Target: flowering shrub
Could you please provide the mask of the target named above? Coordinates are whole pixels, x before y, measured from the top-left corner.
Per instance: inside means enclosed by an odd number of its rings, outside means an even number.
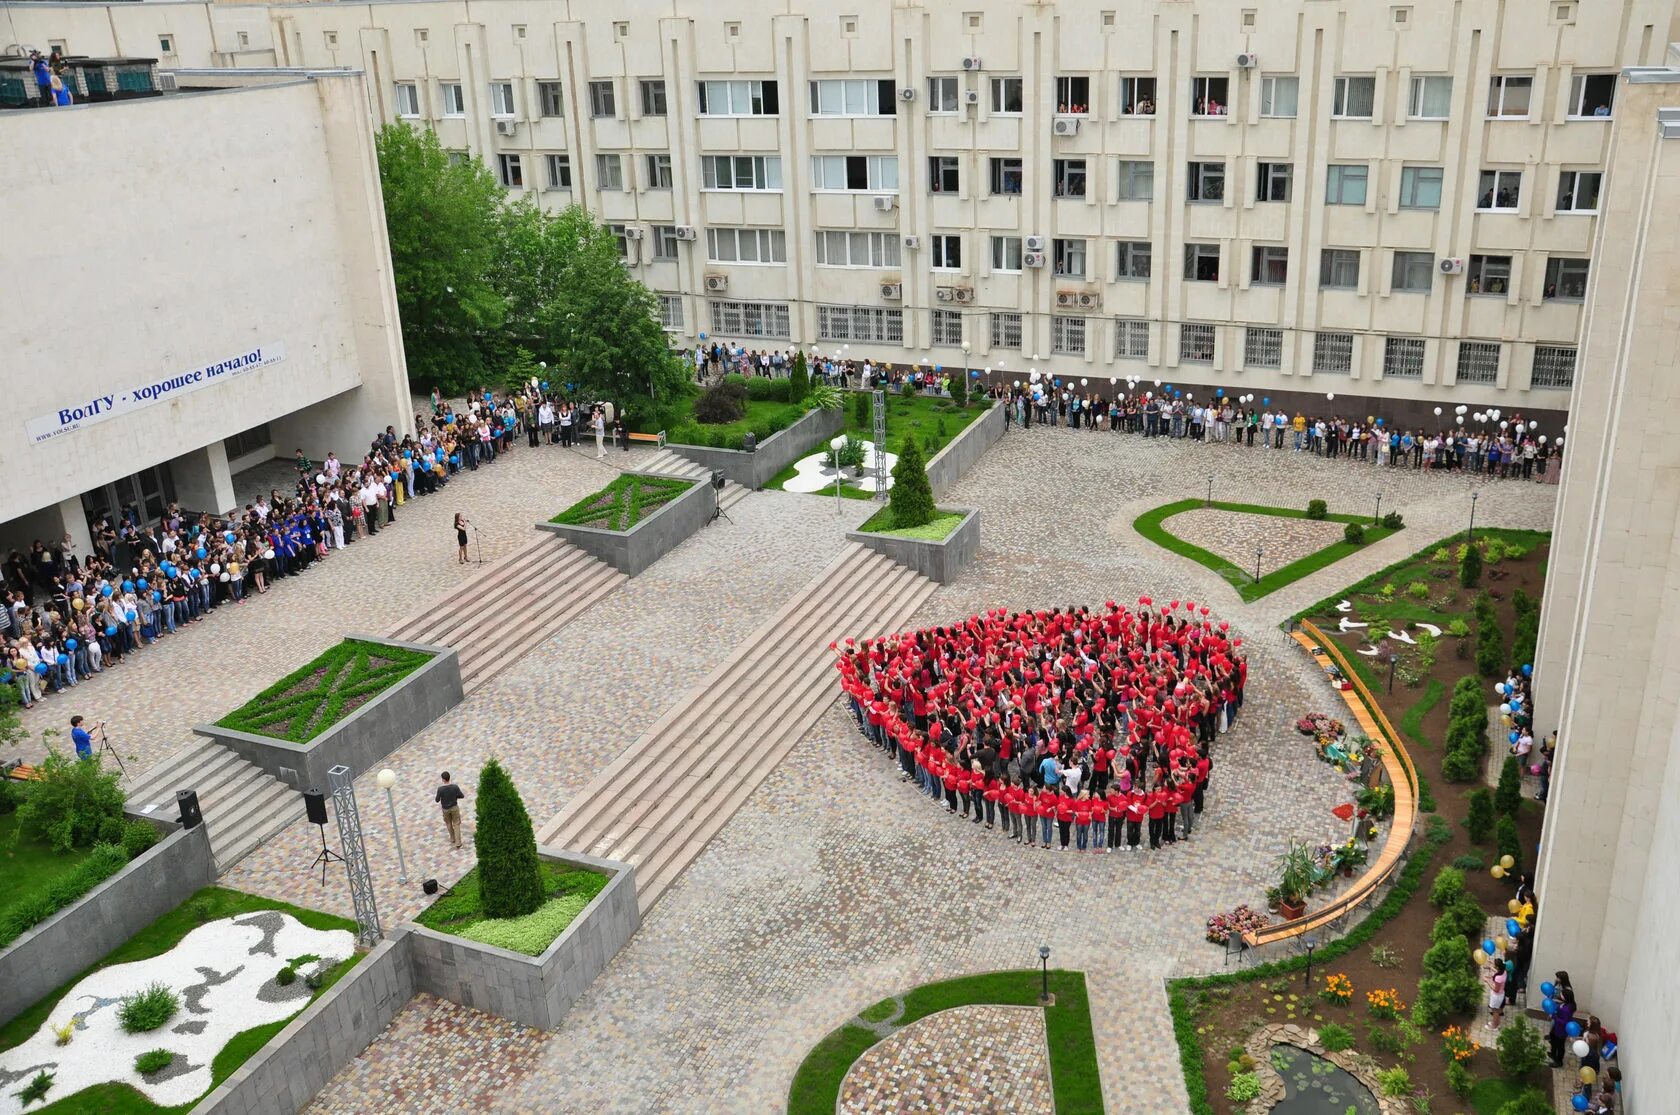
[[[1246,932],[1256,930],[1269,924],[1269,920],[1264,913],[1254,910],[1245,903],[1226,913],[1220,913],[1209,918],[1206,924],[1206,937],[1211,943],[1226,944],[1233,934],[1240,935]]]
[[[1396,990],[1391,988],[1386,990],[1376,989],[1367,992],[1366,997],[1370,1013],[1377,1018],[1387,1020],[1396,1019],[1405,1008],[1405,1004],[1400,998]]]
[[[1351,981],[1344,973],[1326,975],[1324,988],[1320,991],[1320,996],[1324,1001],[1335,1005],[1346,1006],[1351,1003],[1353,988]]]
[[[1328,735],[1332,737],[1342,735],[1345,731],[1344,725],[1340,721],[1321,713],[1312,713],[1297,721],[1296,728],[1301,734],[1320,736]]]
[[[1474,1057],[1481,1047],[1474,1041],[1459,1027],[1455,1025],[1442,1030],[1443,1048],[1444,1055],[1452,1062],[1462,1062]]]

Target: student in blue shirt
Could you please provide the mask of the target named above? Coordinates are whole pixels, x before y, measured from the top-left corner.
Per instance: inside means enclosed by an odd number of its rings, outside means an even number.
[[[84,717],[77,715],[71,718],[70,722],[72,730],[71,734],[78,759],[89,759],[93,757],[93,747],[90,733],[83,727]]]

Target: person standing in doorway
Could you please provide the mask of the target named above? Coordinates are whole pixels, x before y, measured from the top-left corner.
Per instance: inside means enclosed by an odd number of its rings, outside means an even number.
[[[452,847],[460,850],[463,846],[461,828],[460,803],[466,796],[464,791],[452,781],[449,771],[443,771],[441,775],[441,784],[436,790],[435,799],[441,806],[449,841]]]

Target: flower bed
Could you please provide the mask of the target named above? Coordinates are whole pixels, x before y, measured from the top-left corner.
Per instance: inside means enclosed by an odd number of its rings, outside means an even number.
[[[1233,934],[1240,935],[1260,928],[1270,923],[1266,915],[1244,904],[1227,913],[1217,914],[1209,918],[1206,924],[1206,936],[1211,943],[1226,944]]]
[[[217,721],[217,726],[301,744],[319,735],[432,659],[431,654],[390,644],[346,639],[252,698],[249,702]]]
[[[615,531],[628,531],[643,519],[693,486],[692,480],[625,473],[600,490],[553,517],[550,522],[561,525],[582,526]]]

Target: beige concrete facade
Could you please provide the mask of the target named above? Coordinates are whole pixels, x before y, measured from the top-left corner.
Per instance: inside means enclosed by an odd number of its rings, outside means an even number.
[[[1540,914],[1532,986],[1558,969],[1569,970],[1583,1006],[1622,1036],[1629,1111],[1669,1110],[1680,1090],[1680,1071],[1672,1052],[1680,1042],[1680,948],[1673,928],[1680,909],[1680,739],[1680,653],[1671,634],[1680,623],[1680,448],[1672,432],[1680,404],[1680,249],[1673,216],[1680,208],[1680,68],[1630,70],[1622,82],[1607,160],[1607,189],[1582,342],[1584,377],[1575,390],[1545,595],[1536,682],[1538,726],[1559,726],[1560,739],[1539,863]]]
[[[159,55],[162,65],[354,66],[367,71],[376,120],[408,119],[436,130],[447,147],[482,157],[511,188],[553,206],[576,202],[626,231],[625,250],[637,275],[662,294],[673,334],[825,349],[1068,375],[1132,375],[1261,392],[1308,391],[1520,410],[1562,410],[1573,371],[1596,209],[1620,68],[1658,62],[1676,21],[1674,0],[1365,3],[1361,0],[1004,3],[627,1],[603,10],[582,0],[392,0],[269,6],[175,3],[14,6],[18,36],[78,52]]]

